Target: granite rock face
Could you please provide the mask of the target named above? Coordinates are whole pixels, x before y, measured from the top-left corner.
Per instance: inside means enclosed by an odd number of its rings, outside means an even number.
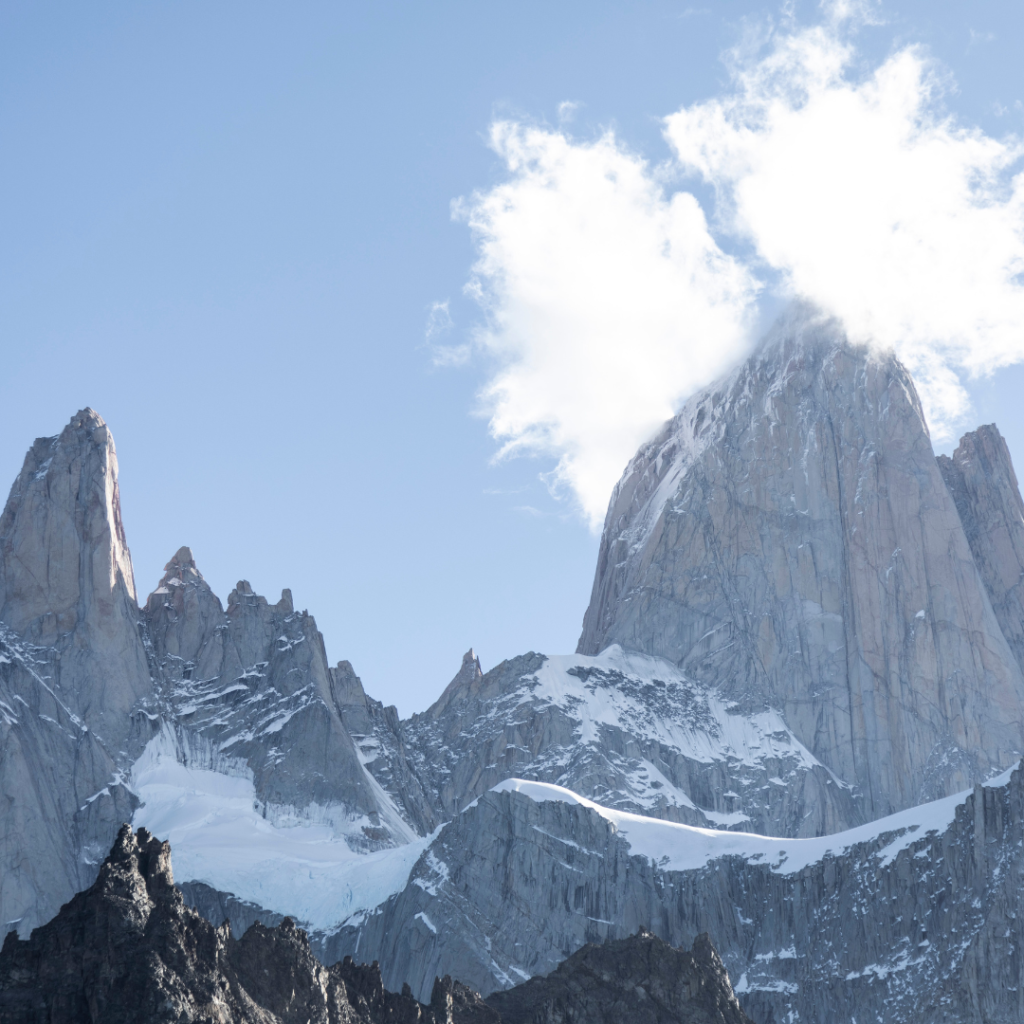
[[[309,820],[329,824],[355,848],[376,849],[412,839],[420,805],[410,800],[409,808],[398,807],[367,772],[337,705],[338,686],[313,616],[295,609],[288,590],[275,605],[255,593],[246,581],[240,581],[230,595],[226,612],[199,572],[189,549],[181,548],[165,568],[165,575],[146,602],[144,621],[156,689],[152,698],[141,705],[156,734],[158,724],[165,732],[157,741],[166,743],[169,730],[179,760],[187,765],[234,773],[250,773],[265,817],[271,821]]]
[[[732,375],[691,398],[677,416],[633,458],[612,494],[593,589],[578,650],[591,656],[613,644],[670,659],[693,678],[719,686],[744,708],[773,707],[815,757],[857,790],[863,821],[963,788],[1014,762],[1024,748],[1024,678],[994,610],[953,500],[937,465],[913,382],[898,360],[851,346],[838,324],[802,306],[781,319],[758,351]]]
[[[134,799],[119,771],[141,747],[130,712],[151,689],[130,558],[121,520],[115,447],[108,428],[95,412],[85,408],[55,437],[38,439],[30,449],[0,518],[0,923],[26,932],[46,919],[94,876],[119,822],[132,814]]]
[[[975,561],[1001,628],[1019,664],[1024,667],[1024,506],[1008,449],[996,426],[992,423],[964,435],[952,457],[938,456],[938,464],[957,509]]]
[[[428,834],[440,823],[435,795],[424,788],[419,776],[412,768],[403,728],[395,706],[385,706],[367,695],[359,678],[348,661],[341,661],[331,671],[331,691],[334,704],[366,770],[395,801],[409,822],[420,835]]]
[[[746,1013],[756,1021],[878,1021],[905,1024],[988,1024],[1024,1021],[1024,782],[1020,769],[994,783],[835,837],[787,840],[717,834],[731,845],[692,868],[678,870],[672,864],[689,859],[699,835],[669,835],[685,826],[654,822],[661,834],[656,844],[643,836],[650,823],[625,820],[551,789],[545,796],[513,790],[490,792],[443,829],[413,870],[408,886],[357,927],[337,934],[331,956],[359,947],[360,955],[381,959],[386,986],[408,985],[424,997],[435,974],[453,972],[485,995],[514,987],[526,976],[546,975],[583,945],[625,938],[644,926],[675,947],[689,947],[703,931],[712,935]]]
[[[122,821],[132,818],[139,804],[132,770],[142,756],[156,752],[192,770],[206,769],[252,780],[258,810],[270,823],[327,825],[354,850],[365,852],[393,847],[435,827],[433,803],[424,797],[407,765],[395,711],[367,699],[355,674],[329,669],[321,636],[311,615],[295,610],[288,590],[272,605],[242,580],[224,608],[203,579],[188,548],[178,550],[143,609],[138,607],[131,560],[120,512],[116,451],[108,426],[88,408],[78,413],[60,435],[35,441],[0,516],[0,923],[26,935],[93,879]],[[376,757],[367,732],[357,747],[342,718],[362,728],[370,721],[379,739]]]
[[[214,1021],[227,1024],[493,1024],[499,1019],[476,994],[448,978],[436,983],[430,1006],[417,1003],[407,992],[397,994],[384,990],[377,965],[360,965],[348,960],[327,970],[313,957],[306,934],[287,918],[276,929],[254,924],[239,941],[232,938],[228,927],[215,928],[187,906],[173,884],[169,844],[124,825],[92,888],[75,896],[53,920],[22,941],[10,932],[0,953],[0,1018],[9,1024],[34,1024],[41,1020],[75,1024],[183,1024]]]
[[[580,1020],[593,1024],[617,1024],[627,1020],[635,1024],[752,1024],[733,992],[726,969],[706,933],[697,937],[690,952],[673,948],[642,928],[635,936],[607,943],[586,945],[564,961],[552,973],[491,996],[487,1002],[500,1012],[504,1024],[571,1024]]]

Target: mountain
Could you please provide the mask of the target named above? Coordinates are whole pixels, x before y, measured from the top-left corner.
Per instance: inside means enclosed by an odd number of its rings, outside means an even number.
[[[616,963],[614,974],[603,978],[600,994],[609,1007],[635,1008],[638,1023],[670,1020],[679,1024],[747,1024],[723,966],[705,935],[688,955],[645,933],[603,949],[586,949],[517,998],[516,990],[502,994],[501,1013],[460,982],[436,978],[428,1005],[415,1001],[406,987],[400,994],[384,989],[378,965],[357,964],[349,958],[326,969],[313,956],[307,936],[289,917],[273,929],[255,923],[236,941],[227,926],[217,928],[186,906],[173,881],[170,844],[124,825],[93,885],[66,904],[55,918],[22,941],[9,932],[0,952],[0,1018],[11,1024],[31,1024],[44,1019],[69,1024],[149,1024],[217,1021],[224,1024],[493,1024],[547,1020],[604,1019],[590,1013],[588,1003],[597,993],[592,982],[610,960]],[[553,1017],[547,1004],[560,1008]]]
[[[452,971],[504,1013],[498,992],[557,970],[560,962],[585,945],[623,939],[643,926],[674,947],[688,948],[702,932],[711,934],[746,1012],[754,1021],[881,1021],[885,1024],[989,1024],[1024,1020],[1024,772],[1017,768],[981,786],[832,836],[792,839],[704,829],[609,809],[550,784],[507,779],[446,825],[416,863],[405,888],[363,919],[333,936],[324,953],[328,961],[349,952],[380,960],[384,984],[394,988],[406,981],[420,998],[428,997],[433,976]]]
[[[447,820],[505,778],[518,777],[560,785],[610,807],[713,828],[735,828],[784,835],[830,830],[857,814],[851,787],[836,777],[799,742],[778,713],[767,707],[746,714],[718,687],[694,682],[669,661],[624,651],[615,644],[596,657],[529,654],[503,662],[484,676],[470,651],[456,677],[429,711],[412,717],[403,727],[409,758],[427,789],[439,794],[439,818]],[[812,799],[822,818],[812,822],[804,812]]]
[[[205,582],[188,548],[178,550],[142,609],[138,606],[131,559],[121,518],[115,446],[110,431],[95,411],[78,412],[60,435],[34,442],[0,519],[0,921],[26,935],[93,879],[121,821],[132,817],[143,803],[145,822],[167,834],[187,833],[198,839],[184,862],[198,878],[232,885],[239,867],[249,881],[273,877],[266,870],[314,847],[332,868],[352,869],[361,854],[404,846],[436,826],[432,807],[405,766],[395,712],[369,700],[347,662],[331,670],[313,616],[295,609],[288,591],[273,605],[241,580],[224,607]],[[370,753],[367,734],[355,741],[343,721],[374,724],[379,750]],[[233,841],[254,857],[245,865],[230,863]],[[307,902],[320,902],[311,876]],[[274,904],[274,892],[260,888],[264,904]]]
[[[963,524],[982,491],[968,473],[963,509],[958,509],[937,464],[913,381],[894,355],[877,355],[850,344],[838,322],[800,306],[781,319],[758,350],[729,377],[692,397],[655,439],[641,448],[612,492],[593,589],[578,650],[592,656],[612,644],[668,659],[693,679],[712,683],[744,709],[774,708],[814,757],[856,790],[860,813],[842,824],[854,825],[969,786],[1010,765],[1024,750],[1024,678],[1012,647],[1024,627],[1015,590],[999,606],[1010,637],[1005,635]],[[998,484],[985,491],[983,516],[1009,513],[1017,488],[1001,451]],[[804,807],[816,831],[828,826],[812,797]],[[1015,534],[1003,574],[1019,565]]]
[[[754,1020],[1024,1021],[1018,962],[1024,811],[1016,766],[1024,749],[1024,510],[1008,451],[994,426],[967,434],[951,458],[935,458],[912,380],[895,358],[852,345],[837,324],[806,307],[795,307],[738,369],[694,397],[630,463],[612,496],[578,653],[521,653],[486,671],[472,650],[433,706],[405,721],[368,695],[350,662],[329,666],[316,621],[285,593],[273,604],[241,580],[224,604],[210,591],[189,548],[180,548],[140,608],[120,519],[113,442],[103,421],[88,409],[30,451],[0,524],[0,910],[23,938],[94,878],[122,820],[172,842],[182,898],[235,941],[298,920],[322,963],[377,959],[381,985],[430,1006],[436,977],[454,976],[491,1000],[531,979],[554,978],[523,1013],[584,1014],[593,979],[575,990],[557,971],[586,945],[625,941],[643,928],[680,949],[710,933]],[[582,978],[601,960],[581,953]]]
[[[975,561],[1002,631],[1019,665],[1024,666],[1024,506],[1008,449],[997,428],[992,423],[965,434],[951,457],[938,456],[938,465],[956,506]]]

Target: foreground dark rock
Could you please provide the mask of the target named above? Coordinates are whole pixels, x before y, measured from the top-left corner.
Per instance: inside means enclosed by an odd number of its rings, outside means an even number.
[[[124,824],[92,888],[75,896],[50,923],[36,929],[25,942],[9,932],[0,954],[0,1019],[6,1024],[155,1024],[159,1022],[241,1024],[501,1024],[503,1017],[476,992],[449,977],[435,980],[429,1005],[417,1002],[406,985],[400,994],[385,990],[378,964],[357,964],[349,957],[327,969],[313,956],[307,934],[287,917],[274,929],[257,922],[237,941],[226,924],[217,929],[186,904],[173,882],[169,844]],[[644,1003],[638,1022],[745,1024],[723,965],[705,935],[690,954],[672,949],[646,932],[606,948],[587,946],[547,978],[500,995],[511,1021],[605,1020],[596,1014],[597,998],[606,1000],[610,1017]],[[640,987],[651,994],[648,1008]]]
[[[185,904],[172,879],[169,845],[150,836],[143,828],[136,834],[124,825],[92,888],[75,896],[51,922],[35,930],[28,941],[19,941],[15,932],[9,934],[0,953],[0,1018],[7,1024],[58,1022],[62,1024],[155,1024],[159,1022],[350,1024],[388,1021],[397,1024],[487,1024],[498,1019],[477,994],[448,979],[437,982],[431,1007],[418,1003],[407,991],[397,994],[384,990],[377,965],[357,965],[349,958],[327,970],[312,956],[307,935],[287,917],[276,929],[255,924],[236,942],[227,927],[215,928]]]
[[[637,935],[615,942],[585,945],[546,977],[535,978],[509,990],[493,994],[487,1002],[500,1012],[504,1024],[567,1024],[583,1020],[590,1024],[618,1024],[624,1020],[636,1024],[666,1024],[682,1020],[694,1024],[752,1024],[735,997],[725,968],[707,934],[698,935],[691,952],[672,947],[643,928]]]

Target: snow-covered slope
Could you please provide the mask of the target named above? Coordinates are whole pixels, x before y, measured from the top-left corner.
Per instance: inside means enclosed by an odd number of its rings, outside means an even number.
[[[361,911],[369,910],[406,885],[410,870],[433,837],[417,837],[405,827],[402,845],[374,852],[356,852],[334,822],[315,821],[308,811],[290,821],[265,817],[249,771],[243,762],[232,766],[222,761],[217,770],[186,764],[172,727],[165,725],[132,768],[130,783],[140,802],[132,827],[142,826],[173,844],[176,880],[196,881],[283,915],[291,915],[314,930],[332,929]],[[352,816],[347,834],[359,836],[372,824],[366,816]]]
[[[406,743],[419,774],[440,794],[443,815],[450,816],[502,779],[514,776],[561,785],[607,806],[698,825],[761,831],[781,835],[813,835],[834,830],[843,822],[857,819],[856,795],[835,777],[796,739],[781,716],[769,707],[744,712],[716,687],[699,684],[664,659],[626,652],[615,644],[597,656],[544,656],[531,653],[503,663],[485,675],[462,672],[432,709],[405,722]]]
[[[841,856],[860,843],[877,845],[873,854],[883,867],[890,864],[899,852],[924,836],[948,829],[955,819],[957,808],[963,805],[971,794],[970,790],[900,812],[844,832],[814,838],[782,838],[750,833],[704,829],[619,811],[597,804],[561,787],[518,779],[508,779],[494,787],[493,793],[512,792],[522,794],[535,802],[561,802],[589,808],[608,821],[625,841],[634,855],[647,858],[659,867],[671,871],[695,871],[722,857],[739,857],[754,865],[767,865],[774,873],[793,874],[830,856]],[[1017,765],[985,784],[989,787],[1007,786]],[[885,844],[876,843],[884,836]]]

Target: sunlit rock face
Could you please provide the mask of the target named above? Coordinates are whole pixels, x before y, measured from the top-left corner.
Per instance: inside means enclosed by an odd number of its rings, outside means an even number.
[[[121,521],[115,446],[107,426],[95,412],[87,408],[75,415],[59,436],[38,439],[30,449],[0,518],[0,921],[25,933],[51,916],[77,890],[91,881],[120,821],[131,815],[135,801],[118,770],[140,746],[129,712],[151,689],[130,557]]]
[[[810,752],[858,791],[861,821],[958,790],[1012,763],[1024,747],[1024,678],[994,610],[962,522],[936,461],[910,374],[892,355],[874,355],[849,343],[838,323],[800,306],[781,320],[755,354],[729,377],[696,395],[628,465],[610,500],[592,595],[578,650],[593,655],[613,644],[669,659],[693,678],[716,685],[745,708],[774,707]]]

